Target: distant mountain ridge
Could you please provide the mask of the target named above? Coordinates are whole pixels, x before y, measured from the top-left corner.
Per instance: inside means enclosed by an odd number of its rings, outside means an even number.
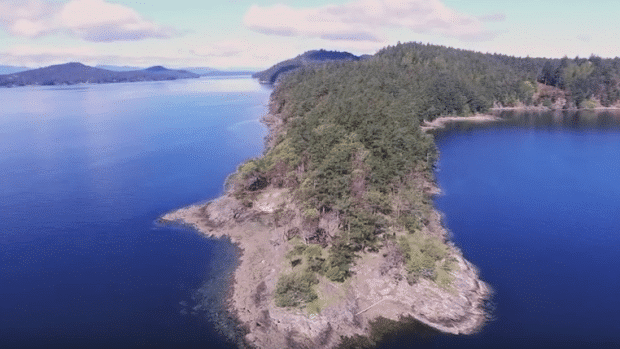
[[[76,62],[56,65],[10,74],[0,75],[0,86],[9,87],[33,85],[70,85],[82,83],[108,83],[123,82],[154,81],[171,80],[193,78],[198,78],[200,75],[183,70],[173,70],[165,68],[161,66],[156,66],[141,70],[123,71],[114,71],[92,67]]]
[[[294,58],[280,62],[266,70],[253,74],[252,77],[259,79],[260,82],[266,84],[274,84],[282,74],[308,65],[319,64],[330,61],[356,61],[367,58],[354,55],[348,52],[338,51],[329,51],[321,49],[322,50],[316,50],[308,51]]]
[[[249,70],[245,69],[235,70],[221,70],[209,67],[183,67],[179,69],[203,76],[221,76],[244,75],[249,75],[254,74],[257,70]],[[126,71],[141,70],[145,68],[133,66],[100,65],[97,65],[96,68],[98,68],[113,71]],[[26,68],[21,70],[27,70]],[[18,71],[10,71],[12,72],[16,72]]]
[[[128,71],[141,70],[145,68],[134,66],[130,66],[124,65],[126,66],[108,65],[96,65],[95,68],[97,68],[112,71]]]
[[[246,75],[251,75],[257,72],[249,70],[221,70],[213,68],[205,67],[189,67],[181,69],[197,74],[201,76],[223,76]]]

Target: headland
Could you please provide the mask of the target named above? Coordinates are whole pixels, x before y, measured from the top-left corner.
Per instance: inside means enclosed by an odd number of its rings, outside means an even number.
[[[316,286],[317,300],[305,307],[281,307],[277,305],[275,297],[279,276],[293,271],[290,254],[303,243],[298,237],[291,237],[291,231],[299,230],[303,223],[304,218],[290,189],[267,186],[259,191],[250,207],[229,190],[220,197],[207,203],[193,205],[165,214],[159,221],[166,223],[184,224],[210,237],[228,237],[239,246],[242,252],[230,294],[229,309],[246,331],[244,342],[250,346],[261,348],[318,347],[337,347],[343,337],[351,338],[369,336],[374,322],[378,319],[400,320],[412,318],[425,325],[444,333],[453,334],[471,334],[481,329],[487,318],[484,307],[492,292],[489,286],[480,279],[477,269],[465,259],[459,249],[450,242],[439,213],[433,209],[426,213],[422,234],[439,239],[446,252],[445,260],[452,260],[451,282],[443,285],[423,277],[413,283],[408,280],[404,263],[398,261],[398,249],[395,244],[387,241],[376,251],[363,253],[351,269],[351,277],[341,283],[321,278]],[[278,137],[280,118],[273,111],[262,119],[270,128],[267,144]],[[423,180],[418,189],[430,198],[440,191],[432,181]],[[336,223],[324,216],[318,224],[328,230],[328,225]],[[452,119],[446,118],[425,127],[439,127]],[[477,121],[496,120],[489,116],[478,116]],[[295,212],[284,220],[281,216],[282,211]],[[406,232],[394,232],[398,236],[405,236]]]

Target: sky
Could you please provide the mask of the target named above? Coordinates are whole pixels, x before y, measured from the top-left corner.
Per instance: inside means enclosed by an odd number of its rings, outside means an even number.
[[[0,65],[36,67],[76,61],[91,65],[104,64],[139,66],[164,65],[168,67],[209,67],[223,69],[262,69],[312,49],[322,49],[346,51],[356,54],[373,54],[385,46],[412,41],[442,45],[463,49],[525,57],[588,57],[593,54],[603,57],[620,57],[620,0],[521,0],[517,1],[489,0],[203,0],[0,0]]]

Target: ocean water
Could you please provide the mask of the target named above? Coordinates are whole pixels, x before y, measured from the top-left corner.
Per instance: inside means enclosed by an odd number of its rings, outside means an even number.
[[[270,91],[247,76],[143,83],[0,89],[0,279],[0,348],[52,348],[231,347],[205,318],[205,309],[193,309],[197,305],[196,290],[205,282],[222,286],[226,281],[222,277],[234,264],[237,251],[233,244],[223,240],[208,240],[192,230],[159,226],[155,220],[164,213],[182,206],[213,198],[222,192],[225,179],[242,160],[261,155],[266,128],[258,121],[265,111]]]
[[[455,125],[435,137],[440,154],[436,175],[443,194],[435,200],[437,207],[445,216],[445,223],[452,233],[454,242],[462,249],[466,257],[480,269],[481,277],[495,289],[493,319],[476,335],[464,337],[442,337],[431,343],[433,348],[620,348],[620,143],[620,112],[556,112],[551,113],[503,113],[509,122],[482,126],[470,125]]]
[[[0,112],[0,343],[2,348],[113,348],[233,348],[206,318],[210,310],[197,306],[220,296],[238,251],[227,240],[209,240],[190,230],[157,225],[155,219],[169,210],[218,196],[225,179],[242,160],[261,155],[266,129],[257,121],[265,111],[270,91],[248,77],[229,78],[122,84],[0,89]],[[481,125],[456,124],[435,136],[441,155],[435,175],[444,194],[435,199],[455,242],[494,290],[492,320],[476,335],[460,336],[396,334],[379,346],[385,348],[615,348],[620,347],[620,233],[620,160],[620,114],[608,112],[583,113],[507,113],[510,122]],[[196,294],[205,283],[214,294]]]

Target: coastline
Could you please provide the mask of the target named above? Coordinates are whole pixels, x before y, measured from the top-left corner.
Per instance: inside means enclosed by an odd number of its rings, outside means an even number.
[[[421,129],[426,132],[433,131],[445,128],[448,124],[461,122],[474,123],[482,123],[501,122],[506,120],[496,115],[488,114],[475,114],[470,116],[445,116],[439,117],[431,121],[424,121],[420,126]],[[620,106],[600,107],[581,109],[574,108],[574,109],[551,108],[540,106],[519,106],[515,107],[496,107],[488,109],[491,112],[512,111],[535,112],[556,112],[567,111],[571,112],[588,111],[620,111]]]
[[[189,206],[162,216],[161,222],[182,224],[189,226],[210,237],[227,237],[242,250],[231,288],[229,305],[231,314],[247,331],[245,342],[260,348],[291,347],[291,343],[309,346],[335,347],[340,343],[340,336],[368,336],[371,330],[370,323],[379,317],[397,321],[404,318],[411,317],[428,326],[441,332],[454,335],[475,333],[486,323],[487,315],[484,310],[484,303],[492,294],[491,288],[479,278],[477,270],[452,243],[447,243],[458,266],[452,290],[441,289],[432,282],[424,279],[413,285],[397,278],[398,270],[393,270],[387,275],[382,275],[380,269],[383,255],[367,253],[356,263],[351,280],[341,284],[328,282],[319,286],[318,292],[321,297],[331,298],[328,305],[317,314],[297,309],[277,308],[272,296],[274,292],[278,275],[288,269],[284,259],[289,247],[284,236],[288,227],[274,225],[272,214],[275,201],[279,204],[288,200],[286,191],[273,191],[264,193],[257,203],[257,208],[245,208],[238,200],[226,195],[208,203]],[[441,217],[437,211],[433,211],[427,229],[428,233],[446,236],[447,232],[441,224]]]
[[[488,109],[491,111],[539,111],[543,112],[548,111],[591,111],[612,110],[620,110],[620,106],[601,107],[587,108],[566,108],[568,109],[560,108],[552,108],[541,106],[524,106],[520,107],[495,107]]]
[[[260,348],[307,346],[336,347],[343,337],[370,336],[373,321],[382,318],[396,321],[411,318],[435,330],[449,334],[473,334],[480,330],[486,321],[485,303],[492,294],[491,288],[479,278],[479,271],[464,258],[460,250],[447,240],[448,234],[441,222],[441,215],[433,208],[422,231],[442,238],[457,266],[452,273],[454,280],[452,287],[443,289],[433,282],[423,279],[412,285],[403,278],[405,267],[393,268],[387,273],[381,270],[386,261],[383,253],[364,253],[352,269],[352,278],[340,284],[324,280],[316,287],[321,303],[320,311],[297,308],[293,309],[276,307],[273,295],[279,275],[290,271],[291,267],[285,257],[291,247],[286,236],[287,231],[300,221],[298,216],[286,223],[279,222],[274,213],[277,208],[295,205],[288,189],[270,188],[262,190],[252,207],[247,207],[227,192],[215,200],[178,209],[161,216],[160,222],[190,226],[204,235],[217,238],[226,236],[242,250],[232,282],[228,304],[230,313],[244,329],[245,337],[241,342]],[[265,142],[266,149],[270,149],[281,130],[281,119],[270,112],[260,120],[270,129]],[[445,117],[423,126],[423,130],[444,127],[447,122],[466,120],[481,122],[502,120],[490,115],[478,115],[474,118]],[[430,197],[440,192],[434,182],[424,182],[421,190]]]
[[[465,117],[459,116],[445,116],[437,118],[432,121],[426,121],[419,127],[424,131],[430,131],[445,128],[447,124],[455,122],[468,122],[477,123],[498,122],[504,120],[497,116],[492,115],[488,114],[476,114],[474,115]]]

